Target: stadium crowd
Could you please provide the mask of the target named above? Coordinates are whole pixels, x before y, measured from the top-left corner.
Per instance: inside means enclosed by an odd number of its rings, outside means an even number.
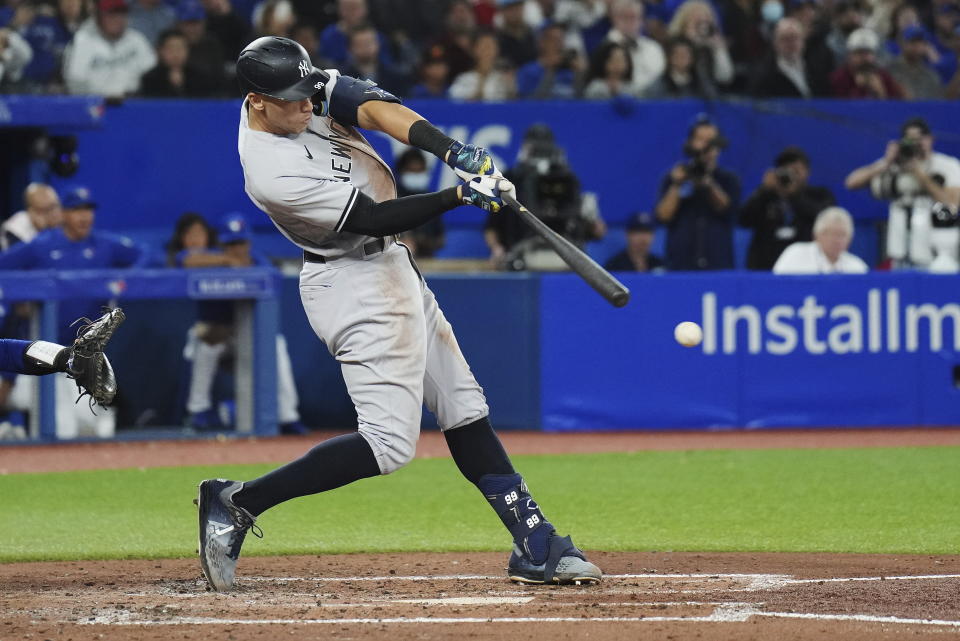
[[[318,65],[373,80],[400,97],[480,101],[555,98],[597,99],[750,96],[754,97],[920,99],[960,97],[960,2],[956,0],[579,0],[6,0],[0,6],[0,90],[4,92],[100,94],[116,100],[135,95],[155,97],[229,97],[237,94],[232,67],[242,46],[260,34],[289,36],[304,45]]]

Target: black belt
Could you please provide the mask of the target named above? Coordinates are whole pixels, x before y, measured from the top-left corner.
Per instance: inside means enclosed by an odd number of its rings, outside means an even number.
[[[387,247],[384,238],[379,238],[362,245],[363,256],[367,256],[381,252]],[[344,256],[326,257],[304,250],[303,255],[303,260],[307,262],[320,263],[326,263],[343,257]]]

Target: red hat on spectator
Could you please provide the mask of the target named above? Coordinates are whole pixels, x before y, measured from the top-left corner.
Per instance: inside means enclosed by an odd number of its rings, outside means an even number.
[[[97,10],[102,13],[111,12],[125,12],[129,11],[129,6],[126,0],[97,0]]]

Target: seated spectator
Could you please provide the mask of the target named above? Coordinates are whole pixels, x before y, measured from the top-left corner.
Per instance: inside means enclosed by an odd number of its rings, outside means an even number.
[[[0,225],[0,250],[6,251],[19,243],[29,243],[42,231],[56,227],[61,223],[62,213],[61,204],[57,193],[51,186],[41,183],[31,183],[24,191],[23,199],[25,208],[11,216]]]
[[[329,68],[337,66],[330,61],[325,60],[320,51],[319,35],[316,29],[311,24],[303,22],[299,22],[292,28],[290,38],[299,43],[308,53],[314,65],[320,68]]]
[[[625,228],[626,248],[611,258],[605,263],[604,268],[610,271],[648,272],[663,271],[663,260],[650,252],[654,240],[656,221],[653,216],[645,212],[638,212],[630,216]]]
[[[130,7],[130,16],[129,21],[130,27],[135,29],[144,35],[153,47],[158,45],[161,33],[171,28],[176,20],[176,15],[174,9],[162,0],[132,0]]]
[[[88,5],[82,0],[58,0],[57,5],[57,17],[59,25],[67,35],[66,45],[83,24],[87,23],[89,16]]]
[[[609,0],[576,0],[560,2],[557,6],[555,14],[555,21],[565,24],[579,40],[584,52],[594,52],[607,36],[612,26],[608,13]],[[648,23],[647,30],[654,39],[658,36],[650,29],[652,25]]]
[[[449,85],[449,66],[442,47],[438,45],[432,45],[425,53],[420,69],[420,83],[416,85],[408,92],[407,97],[412,98],[446,98]]]
[[[380,55],[380,40],[376,31],[372,26],[367,25],[356,28],[350,35],[349,42],[349,53],[347,61],[340,71],[345,75],[373,81],[386,90],[398,96],[404,95],[409,85],[409,79],[389,63],[385,63]]]
[[[491,32],[480,32],[475,36],[473,51],[475,66],[472,70],[459,75],[454,80],[449,90],[449,97],[456,100],[488,102],[509,100],[515,96],[516,90],[513,73],[505,68],[499,57],[499,47],[496,35]]]
[[[879,39],[873,31],[863,28],[852,32],[847,42],[847,58],[842,65],[829,76],[833,97],[850,98],[899,99],[904,97],[903,90],[888,72],[879,65],[876,54],[879,44]]]
[[[8,7],[0,7],[0,33],[6,33],[4,28],[16,33],[29,45],[31,55],[19,78],[15,78],[16,74],[11,70],[9,81],[15,86],[31,91],[46,89],[59,79],[62,54],[72,34],[61,27],[58,20],[47,7],[29,2],[22,2]],[[6,57],[10,56],[13,69],[18,66],[18,58],[23,56],[25,50],[19,41],[11,47],[0,42],[0,65],[7,64]],[[7,74],[0,72],[0,81]],[[0,41],[5,37],[0,34]]]
[[[397,196],[402,197],[430,192],[431,176],[423,152],[414,147],[410,147],[398,156],[394,173],[397,177]],[[402,234],[400,239],[417,258],[432,258],[445,244],[445,229],[442,216],[438,216],[422,225]]]
[[[224,74],[224,51],[218,39],[207,32],[207,19],[205,10],[198,0],[181,0],[177,8],[177,30],[184,35],[189,45],[189,51],[188,66],[194,69],[215,84],[210,88],[209,95],[223,95],[228,92],[223,82]]]
[[[152,47],[143,35],[128,26],[128,6],[125,0],[98,0],[94,27],[79,29],[65,52],[64,77],[69,91],[74,94],[97,94],[116,99],[136,93],[139,88],[141,76],[156,65],[156,55]]]
[[[762,184],[745,202],[740,210],[739,221],[741,226],[754,229],[747,256],[747,269],[769,271],[785,248],[795,242],[811,241],[814,220],[821,211],[835,203],[835,198],[828,188],[809,185],[810,162],[806,153],[798,147],[787,147],[777,155],[773,166],[764,173]]]
[[[217,84],[188,64],[189,46],[185,36],[177,30],[169,30],[161,34],[158,49],[158,65],[142,77],[141,94],[146,97],[165,98],[192,97],[203,97],[211,94],[211,87]]]
[[[847,58],[849,37],[855,31],[863,28],[867,18],[867,12],[859,0],[841,0],[833,4],[831,26],[825,40],[833,55],[834,60],[839,63]]]
[[[535,99],[570,98],[575,96],[579,88],[586,66],[582,58],[575,51],[564,49],[565,28],[557,24],[549,24],[540,31],[538,42],[539,56],[537,60],[526,65],[517,72],[517,90],[519,97]]]
[[[43,269],[73,270],[142,267],[149,258],[149,253],[128,239],[94,230],[95,210],[97,206],[89,190],[83,187],[77,187],[67,192],[64,199],[62,226],[44,231],[31,242],[19,244],[0,256],[0,269],[32,270]],[[58,377],[56,385],[56,428],[58,438],[75,438],[83,432],[89,432],[98,437],[112,437],[115,432],[115,413],[109,408],[93,416],[84,403],[75,403],[77,395],[75,382],[66,377]],[[101,309],[110,302],[99,297],[66,299],[59,301],[58,309],[60,333],[56,342],[67,345],[72,344],[76,329],[69,326],[77,317],[98,318]]]
[[[500,52],[511,64],[516,69],[535,60],[537,56],[537,41],[534,31],[524,20],[524,0],[498,0],[497,5],[500,24],[497,30],[497,34]]]
[[[892,13],[886,39],[883,45],[883,52],[889,57],[896,57],[900,52],[900,42],[903,31],[909,27],[916,26],[923,26],[920,17],[918,9],[913,5],[906,2],[902,2],[896,6]],[[935,49],[931,52],[935,55]]]
[[[668,27],[668,35],[674,38],[683,36],[695,46],[697,65],[701,67],[703,75],[710,78],[716,86],[721,87],[729,84],[733,81],[734,71],[731,57],[719,25],[719,21],[711,4],[705,0],[686,0],[678,9]]]
[[[754,80],[751,92],[754,96],[766,98],[810,98],[830,95],[826,77],[820,70],[807,65],[805,57],[805,35],[801,23],[791,18],[784,18],[776,24],[773,39],[773,55],[760,68]]]
[[[257,36],[268,36],[289,37],[291,31],[297,20],[293,5],[289,0],[266,0],[257,5],[253,18],[253,27]]]
[[[734,268],[733,229],[740,193],[740,180],[734,173],[718,166],[720,151],[726,144],[716,124],[705,115],[700,115],[689,129],[682,149],[689,160],[675,165],[662,181],[659,200],[654,210],[659,221],[667,226],[666,267],[670,270],[709,270],[730,269]]]
[[[960,55],[960,5],[951,0],[933,2],[931,9],[933,13],[933,42],[937,57],[932,62],[942,81],[946,85],[960,81],[960,71],[958,71],[958,55]]]
[[[339,65],[345,64],[349,56],[349,42],[351,33],[355,30],[369,24],[368,8],[366,0],[337,0],[337,21],[323,29],[320,35],[320,52],[327,59]],[[376,36],[378,40],[378,51],[382,51],[386,57],[389,45],[383,35],[377,32]]]
[[[184,356],[193,362],[187,406],[189,426],[203,430],[225,427],[212,405],[212,388],[220,361],[232,348],[235,340],[234,307],[232,301],[201,301],[198,305],[198,321],[189,331]],[[174,235],[166,249],[174,267],[232,267],[271,266],[267,259],[251,248],[252,235],[245,217],[237,212],[224,215],[219,230],[220,248],[216,247],[217,235],[201,214],[187,212],[177,222]],[[300,420],[297,408],[299,401],[285,338],[278,334],[276,344],[277,358],[278,416],[281,432],[285,434],[301,434],[307,431]]]
[[[636,88],[632,82],[633,72],[631,59],[628,50],[622,45],[612,42],[605,42],[598,47],[592,59],[586,86],[583,92],[583,97],[589,99],[608,99],[623,95],[636,96]]]
[[[659,43],[642,35],[644,5],[635,0],[614,0],[610,7],[610,18],[612,27],[606,38],[607,41],[623,45],[630,53],[633,72],[632,82],[638,95],[647,90],[662,74],[666,65],[664,53]]]
[[[927,64],[927,55],[931,45],[926,32],[922,26],[914,25],[903,30],[900,39],[900,55],[888,64],[888,70],[893,79],[905,90],[906,97],[917,100],[935,100],[943,97],[943,89],[939,75]]]
[[[15,87],[20,81],[26,69],[33,57],[33,52],[28,42],[17,32],[6,27],[0,27],[0,87],[7,88]]]
[[[247,22],[237,14],[229,0],[200,0],[206,14],[206,32],[217,40],[223,53],[223,62],[229,66],[233,66],[242,49],[251,41],[251,31]]]
[[[722,24],[725,38],[729,44],[730,55],[734,68],[734,81],[730,88],[737,93],[745,93],[749,86],[750,77],[758,61],[766,58],[769,52],[768,37],[770,26],[774,24],[783,16],[784,6],[778,0],[766,0],[760,4],[760,16],[757,15],[757,3],[753,0],[718,0],[716,5],[723,18]],[[773,8],[773,15],[769,14],[768,6]]]
[[[470,70],[474,64],[472,53],[473,38],[477,30],[475,18],[471,4],[466,0],[452,0],[447,12],[443,31],[435,37],[430,46],[438,46],[442,48],[448,64],[450,77],[455,78],[460,74]]]
[[[833,52],[827,42],[830,26],[826,14],[825,4],[817,0],[788,0],[786,16],[798,21],[803,29],[804,37],[804,56],[805,66],[814,72],[823,84],[837,65]]]
[[[846,210],[840,207],[829,207],[818,215],[813,226],[813,242],[797,242],[787,247],[780,256],[773,268],[773,274],[822,274],[835,273],[858,274],[866,273],[870,270],[863,260],[847,251],[853,238],[854,227],[852,218]]]
[[[690,41],[682,37],[676,37],[669,40],[666,46],[667,66],[663,74],[648,90],[645,95],[649,98],[697,98],[710,100],[716,98],[716,89],[711,78],[702,65],[698,63],[698,50]]]

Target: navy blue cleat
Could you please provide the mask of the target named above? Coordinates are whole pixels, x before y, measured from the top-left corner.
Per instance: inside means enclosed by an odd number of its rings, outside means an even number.
[[[228,591],[233,588],[236,568],[242,544],[248,531],[252,531],[255,536],[262,537],[262,533],[255,523],[255,517],[246,510],[234,504],[231,498],[243,487],[243,483],[221,479],[201,481],[196,503],[199,509],[199,553],[202,571],[212,588],[217,591]]]
[[[600,583],[603,572],[595,565],[587,561],[583,553],[573,543],[569,536],[561,537],[552,532],[548,541],[548,552],[546,560],[539,564],[535,564],[529,555],[515,546],[509,561],[507,572],[510,580],[518,583],[571,585],[592,584]]]

